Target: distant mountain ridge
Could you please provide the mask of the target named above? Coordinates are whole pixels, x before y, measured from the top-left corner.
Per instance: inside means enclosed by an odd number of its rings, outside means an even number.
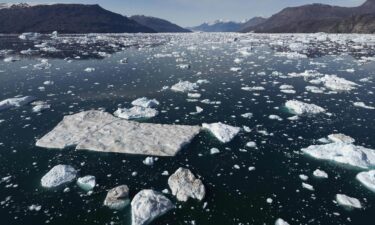
[[[244,22],[227,21],[223,20],[217,20],[213,22],[207,22],[202,24],[198,26],[187,28],[194,31],[209,32],[237,32],[248,27],[251,27],[259,24],[265,21],[267,19],[260,17],[256,17]]]
[[[289,7],[272,16],[264,22],[254,27],[246,28],[241,31],[245,32],[249,32],[253,31],[259,33],[311,33],[316,32],[339,33],[350,33],[354,32],[367,33],[374,33],[375,31],[373,27],[375,20],[373,21],[373,16],[375,13],[375,0],[367,0],[365,3],[357,7],[344,7],[321,4],[313,4],[296,7]]]
[[[66,4],[56,4],[52,5],[39,5],[31,6],[21,5],[16,5],[0,9],[0,33],[12,33],[35,32],[46,33],[56,31],[63,33],[121,33],[125,32],[134,33],[139,32],[152,33],[157,32],[152,29],[139,24],[132,20],[119,14],[114,13],[104,9],[98,5]]]
[[[181,27],[166,20],[154,17],[147,16],[141,15],[134,15],[129,18],[144,26],[146,26],[156,31],[162,33],[171,32],[175,33],[192,32],[189,30]]]
[[[145,33],[168,32],[191,32],[168,21],[154,17],[138,16],[134,16],[130,18],[104,9],[98,5],[70,4],[57,4],[35,5],[29,5],[25,3],[16,4],[6,3],[0,3],[0,33],[19,33],[30,32],[49,33],[55,31],[62,33]]]

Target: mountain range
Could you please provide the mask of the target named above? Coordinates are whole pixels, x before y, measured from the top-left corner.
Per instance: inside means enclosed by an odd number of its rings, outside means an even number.
[[[39,5],[31,6],[25,3],[19,4],[14,4],[0,3],[0,33],[19,33],[30,32],[49,33],[55,31],[62,33],[141,33],[172,32],[189,32],[189,31],[165,20],[152,17],[138,16],[134,16],[130,18],[104,9],[98,5],[68,4]]]
[[[237,32],[241,30],[243,30],[247,28],[253,27],[260,24],[261,23],[262,23],[267,19],[260,17],[256,17],[244,22],[238,22],[221,20],[217,20],[213,22],[207,22],[202,24],[198,26],[186,28],[193,31],[206,32]]]
[[[311,33],[316,32],[339,33],[375,33],[375,0],[367,0],[365,3],[357,7],[343,7],[320,4],[313,4],[286,8],[271,17],[262,23],[252,27],[240,30],[243,32],[272,33]]]

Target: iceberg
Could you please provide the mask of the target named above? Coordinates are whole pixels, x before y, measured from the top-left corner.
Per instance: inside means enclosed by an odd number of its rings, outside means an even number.
[[[205,195],[205,187],[200,179],[197,179],[194,175],[189,169],[183,168],[180,167],[175,173],[170,176],[168,180],[168,184],[171,190],[172,190],[172,194],[180,201],[186,202],[190,197],[202,201]]]
[[[345,207],[354,208],[362,208],[361,202],[358,199],[350,197],[346,195],[342,194],[337,194],[336,196],[336,200],[338,204]]]
[[[362,172],[358,174],[357,173],[356,179],[359,181],[366,187],[370,190],[374,192],[375,192],[375,170],[373,170],[366,172]]]
[[[289,225],[289,223],[280,218],[278,218],[275,223],[275,225]]]
[[[328,174],[324,171],[322,170],[316,169],[313,173],[314,176],[318,178],[328,178]]]
[[[147,189],[143,190],[136,194],[131,203],[132,225],[146,225],[156,218],[161,216],[169,211],[175,207],[171,201],[162,194],[152,190]]]
[[[375,107],[369,106],[367,105],[363,102],[354,102],[353,104],[354,106],[366,109],[371,109],[371,110],[375,109]]]
[[[126,108],[122,109],[120,108],[116,111],[114,113],[115,116],[120,118],[129,120],[136,119],[143,119],[152,118],[158,115],[158,111],[154,109],[150,108],[148,108],[137,106],[135,106],[127,110]]]
[[[367,169],[375,166],[375,150],[366,148],[361,146],[357,146],[349,143],[343,143],[337,142],[339,143],[332,143],[321,145],[312,145],[306,148],[301,149],[303,152],[315,158],[320,159],[333,161],[344,164],[350,165],[356,167]]]
[[[72,181],[76,178],[77,174],[77,172],[72,166],[66,165],[61,165],[61,164],[53,167],[48,173],[43,176],[41,180],[41,184],[43,187],[50,188],[58,187],[59,186],[68,183]]]
[[[111,209],[118,210],[120,210],[130,203],[129,196],[129,189],[127,185],[121,185],[119,186],[118,186],[109,190],[104,201],[104,206],[106,206]]]
[[[180,81],[180,82],[172,86],[171,89],[172,90],[176,92],[190,92],[194,91],[200,87],[195,83],[192,83],[188,81]]]
[[[0,102],[0,111],[15,107],[20,107],[24,105],[28,104],[34,101],[35,101],[36,98],[31,96],[24,96],[26,97],[22,97],[12,98],[6,99]]]
[[[131,102],[133,103],[130,103],[134,106],[138,106],[146,108],[153,108],[159,105],[160,103],[155,99],[149,99],[145,97],[141,97],[143,98],[139,98]]]
[[[96,184],[96,180],[95,176],[88,175],[88,176],[81,177],[77,179],[77,185],[81,188],[86,191],[90,191],[94,188]]]
[[[297,100],[290,100],[285,103],[285,107],[293,113],[298,115],[311,114],[317,114],[325,112],[325,111],[326,110],[319,106],[318,105],[305,103]]]
[[[220,122],[219,123],[215,123],[209,124],[206,123],[202,124],[202,127],[208,130],[220,141],[224,143],[228,143],[229,142],[240,132],[240,128],[224,124]]]
[[[309,82],[315,84],[319,84],[321,83],[327,88],[334,91],[350,91],[356,89],[356,85],[357,86],[359,85],[355,83],[347,80],[343,78],[338,77],[335,75],[324,75],[326,76],[313,80],[312,80]]]
[[[355,141],[355,139],[349,136],[339,133],[337,134],[332,134],[328,135],[328,139],[332,141],[332,142],[341,143],[348,143],[346,144],[354,143]]]
[[[115,117],[108,113],[94,110],[90,110],[67,116],[50,132],[36,142],[36,146],[47,148],[62,149],[71,146],[76,146],[76,150],[89,150],[101,152],[112,152],[154,156],[174,156],[200,132],[201,128],[198,126],[174,125],[170,125],[142,123],[120,119]]]

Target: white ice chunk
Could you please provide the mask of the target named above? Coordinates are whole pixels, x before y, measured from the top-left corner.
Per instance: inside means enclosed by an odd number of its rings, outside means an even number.
[[[369,106],[367,105],[363,102],[354,102],[353,104],[354,106],[363,108],[367,109],[371,109],[371,110],[375,109],[375,107]]]
[[[171,190],[173,195],[180,201],[184,201],[185,202],[190,198],[196,199],[202,201],[205,195],[205,187],[200,179],[197,179],[194,175],[189,169],[183,168],[180,167],[175,173],[170,176],[168,180],[168,184]]]
[[[145,97],[141,97],[143,98],[139,98],[131,102],[133,103],[130,103],[134,106],[138,106],[146,108],[153,108],[159,105],[159,102],[155,99],[149,99]]]
[[[12,98],[6,99],[0,102],[0,110],[3,110],[8,109],[14,107],[20,107],[24,105],[28,104],[36,99],[35,97],[29,96],[25,96],[27,97],[22,97]]]
[[[290,110],[293,113],[298,115],[311,114],[316,114],[326,112],[324,111],[326,110],[319,106],[318,105],[305,103],[297,100],[290,100],[285,103],[286,108]]]
[[[59,186],[68,183],[72,181],[76,178],[77,174],[77,172],[72,166],[66,165],[55,165],[49,172],[43,176],[41,180],[41,184],[43,187],[50,188],[58,187]]]
[[[81,188],[86,191],[90,191],[94,188],[96,184],[96,180],[95,176],[87,175],[88,176],[81,177],[77,179],[77,185]]]
[[[348,143],[346,144],[354,143],[355,141],[355,139],[349,136],[339,133],[337,134],[332,134],[328,135],[328,139],[332,141],[332,142],[341,143]]]
[[[312,145],[306,148],[301,149],[303,152],[315,158],[319,159],[335,161],[336,162],[346,164],[357,167],[364,168],[370,168],[375,166],[375,150],[366,148],[361,146],[357,146],[352,144],[342,143],[329,143],[331,144],[319,145]]]
[[[152,118],[158,115],[158,111],[152,108],[146,108],[138,106],[135,106],[129,109],[125,108],[122,109],[120,108],[114,112],[114,114],[115,116],[120,118],[129,120],[136,119],[143,119]]]
[[[208,130],[220,141],[224,143],[228,143],[229,142],[240,132],[240,128],[224,124],[220,122],[217,123],[207,124],[206,123],[202,124],[202,127]]]
[[[366,187],[370,190],[374,192],[375,192],[375,170],[370,170],[372,171],[362,172],[358,174],[357,173],[356,179],[358,180]]]
[[[289,223],[280,218],[278,218],[275,223],[275,225],[289,225]]]
[[[151,190],[143,190],[136,194],[131,203],[132,225],[146,225],[153,221],[156,218],[166,213],[175,207],[171,201],[163,195],[155,191]]]
[[[362,208],[361,202],[357,199],[343,194],[337,194],[336,196],[336,200],[339,205],[351,208]]]
[[[180,81],[180,82],[176,84],[171,87],[171,90],[178,92],[190,92],[194,91],[200,87],[195,83],[192,83],[188,81]]]
[[[314,176],[318,178],[328,178],[328,174],[324,171],[319,169],[316,169],[313,173]]]

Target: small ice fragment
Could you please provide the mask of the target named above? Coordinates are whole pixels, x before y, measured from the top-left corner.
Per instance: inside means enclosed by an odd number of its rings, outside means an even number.
[[[77,179],[77,185],[81,188],[86,191],[90,191],[94,188],[96,184],[96,180],[95,176],[87,175],[88,176],[81,177]]]
[[[302,187],[308,190],[313,191],[314,191],[314,187],[311,185],[303,182],[302,185]]]
[[[371,170],[366,172],[362,172],[358,174],[357,173],[356,179],[359,181],[366,187],[370,190],[374,192],[375,192],[375,170]]]
[[[319,169],[316,169],[313,173],[314,176],[318,178],[328,178],[328,174],[324,171]]]

